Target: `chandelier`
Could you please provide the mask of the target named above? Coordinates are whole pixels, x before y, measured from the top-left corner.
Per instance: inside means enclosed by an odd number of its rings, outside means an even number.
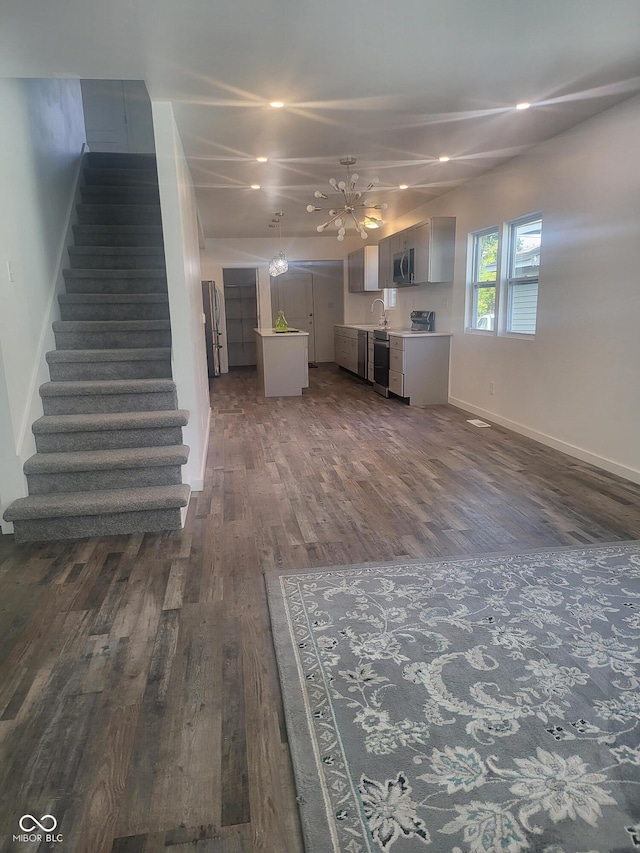
[[[289,263],[283,250],[276,253],[269,263],[269,273],[271,277],[276,277],[288,271]],[[281,243],[281,229],[280,222],[284,212],[277,212],[269,227],[272,228],[278,228],[279,238]]]
[[[356,162],[356,158],[348,157],[339,161],[347,170],[347,178],[338,182],[332,177],[328,183],[339,196],[339,204],[331,208],[324,208],[313,205],[307,205],[307,211],[311,213],[327,210],[330,218],[322,224],[317,226],[317,231],[321,233],[333,224],[338,229],[337,240],[343,242],[347,227],[354,226],[364,241],[368,235],[365,227],[378,227],[383,224],[383,220],[363,212],[367,210],[387,210],[387,204],[373,204],[370,199],[362,197],[375,185],[371,183],[362,191],[355,189],[359,178],[357,174],[351,174],[350,169]],[[316,199],[328,200],[328,196],[320,191],[316,191],[314,195]],[[360,221],[361,214],[365,218]]]

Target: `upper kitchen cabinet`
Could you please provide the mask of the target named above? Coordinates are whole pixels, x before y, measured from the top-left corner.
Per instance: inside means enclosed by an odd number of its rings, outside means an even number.
[[[456,217],[432,217],[431,219],[389,236],[380,240],[378,248],[378,283],[380,288],[394,287],[393,277],[394,255],[414,250],[414,267],[413,284],[453,282]]]
[[[426,222],[419,224],[408,229],[407,248],[414,248],[414,284],[452,282],[454,275],[454,258],[456,217],[433,217]]]
[[[392,264],[391,241],[391,237],[387,237],[380,240],[378,246],[378,285],[380,289],[393,287],[392,274]]]
[[[350,253],[347,258],[348,290],[354,292],[377,291],[379,287],[378,280],[378,246],[365,246],[360,249]]]

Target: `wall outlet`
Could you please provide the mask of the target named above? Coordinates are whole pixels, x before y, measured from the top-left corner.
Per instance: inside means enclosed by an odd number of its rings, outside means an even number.
[[[14,276],[12,264],[10,260],[7,260],[6,265],[7,274],[7,278],[9,282],[14,282]]]
[[[490,382],[489,385],[489,393],[492,397],[494,394],[495,388],[495,384],[494,382]]]

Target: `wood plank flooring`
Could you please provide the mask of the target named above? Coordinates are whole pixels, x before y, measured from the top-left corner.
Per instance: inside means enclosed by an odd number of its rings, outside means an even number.
[[[498,427],[480,430],[466,423],[467,414],[446,405],[417,410],[376,396],[365,385],[329,366],[311,371],[311,388],[300,398],[266,400],[258,394],[255,371],[244,368],[212,382],[213,417],[205,489],[191,500],[186,527],[179,532],[15,546],[9,536],[0,537],[0,847],[1,851],[47,849],[11,841],[22,814],[54,814],[65,842],[51,847],[66,853],[138,853],[204,851],[231,853],[302,853],[302,844],[262,573],[270,570],[498,551],[640,538],[640,488]]]

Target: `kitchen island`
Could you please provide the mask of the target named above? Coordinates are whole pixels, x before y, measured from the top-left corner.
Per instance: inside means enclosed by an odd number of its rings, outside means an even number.
[[[258,376],[266,397],[283,396],[301,396],[303,388],[309,387],[308,372],[308,344],[309,332],[303,331],[277,332],[271,328],[258,328],[254,330],[256,335],[256,356]]]

